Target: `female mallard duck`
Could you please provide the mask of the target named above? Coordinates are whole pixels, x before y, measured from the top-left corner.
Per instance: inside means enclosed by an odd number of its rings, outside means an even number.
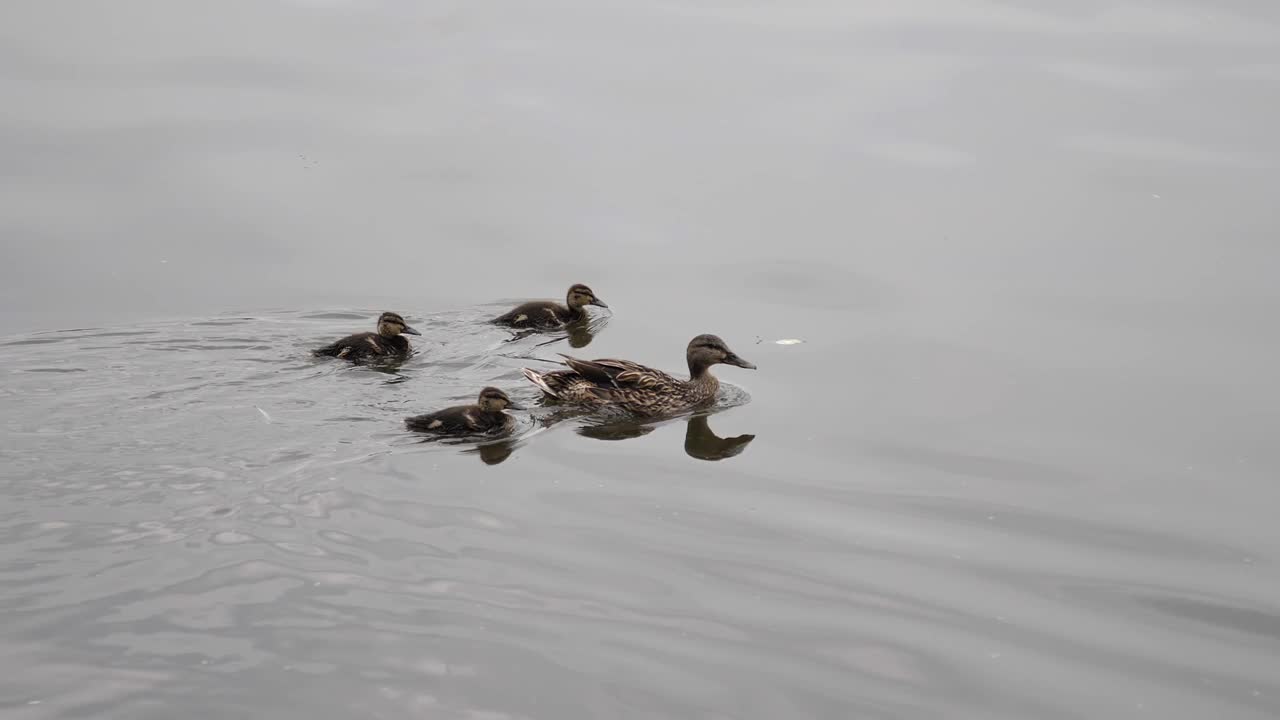
[[[315,355],[341,358],[351,360],[402,355],[409,354],[410,344],[402,334],[421,335],[419,331],[407,325],[401,315],[393,312],[383,312],[378,320],[376,333],[370,332],[354,334],[314,351]]]
[[[501,390],[493,387],[486,387],[481,391],[476,404],[451,407],[433,413],[406,418],[405,423],[409,430],[460,435],[508,433],[514,426],[516,420],[503,409],[524,409],[515,403]]]
[[[658,370],[624,360],[602,359],[587,361],[565,356],[564,363],[571,369],[542,373],[526,368],[522,372],[547,395],[568,403],[596,408],[615,407],[640,415],[651,416],[675,413],[705,404],[715,398],[719,385],[718,381],[709,371],[710,366],[721,363],[754,370],[756,366],[738,356],[717,336],[706,334],[695,337],[689,344],[686,353],[690,377],[687,382]]]
[[[527,302],[494,319],[493,323],[515,328],[558,329],[586,317],[585,306],[592,305],[608,309],[608,304],[598,298],[590,288],[583,284],[574,284],[569,289],[566,296],[566,306],[552,301],[535,301]]]

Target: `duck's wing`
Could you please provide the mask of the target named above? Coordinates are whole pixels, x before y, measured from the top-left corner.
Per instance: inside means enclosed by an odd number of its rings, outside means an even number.
[[[380,354],[386,352],[378,333],[367,332],[350,335],[314,351],[316,355],[344,358],[352,354]]]
[[[661,371],[629,361],[614,359],[599,359],[587,361],[561,354],[565,364],[584,378],[596,385],[601,387],[646,389],[666,384],[676,379]]]
[[[440,431],[445,429],[445,423],[444,419],[440,417],[440,412],[425,414],[405,418],[405,423],[408,429],[415,431]]]
[[[437,411],[429,414],[406,418],[406,424],[411,430],[447,433],[477,432],[485,429],[483,414],[478,409],[471,406],[456,406]]]
[[[557,304],[551,301],[531,301],[522,304],[493,320],[494,323],[518,328],[533,327],[555,327],[563,324],[564,320],[560,316]]]

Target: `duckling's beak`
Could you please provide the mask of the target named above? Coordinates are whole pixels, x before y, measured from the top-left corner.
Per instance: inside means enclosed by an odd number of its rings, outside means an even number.
[[[732,365],[743,368],[753,370],[757,369],[756,365],[740,357],[733,353],[729,353],[723,361],[726,364]]]
[[[527,410],[526,407],[515,402],[508,400],[506,407],[507,409],[522,410]]]
[[[407,325],[402,328],[402,333],[417,336],[421,336],[421,333],[417,330]]]
[[[598,298],[593,298],[589,304],[592,305],[608,309],[610,307],[602,300]]]

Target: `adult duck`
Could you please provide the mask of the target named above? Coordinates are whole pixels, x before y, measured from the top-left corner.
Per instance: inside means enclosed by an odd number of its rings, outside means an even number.
[[[548,396],[565,403],[591,408],[616,407],[641,416],[656,416],[673,414],[706,405],[714,400],[720,383],[709,371],[714,364],[726,364],[749,369],[757,367],[730,350],[723,340],[715,335],[703,334],[692,339],[687,347],[686,358],[690,375],[689,380],[683,380],[659,370],[626,360],[608,359],[584,360],[562,355],[569,369],[542,373],[527,368],[523,369],[524,375]]]

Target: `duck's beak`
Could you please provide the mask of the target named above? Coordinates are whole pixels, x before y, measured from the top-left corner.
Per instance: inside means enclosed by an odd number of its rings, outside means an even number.
[[[525,406],[509,400],[506,407],[507,409],[522,410],[528,410]]]
[[[407,325],[402,328],[402,333],[417,336],[421,336],[421,333],[417,330]]]
[[[598,298],[593,298],[589,304],[592,305],[608,309],[610,307],[602,300]]]
[[[732,365],[743,368],[753,370],[757,369],[756,365],[740,357],[733,353],[729,353],[723,361],[726,364]]]

